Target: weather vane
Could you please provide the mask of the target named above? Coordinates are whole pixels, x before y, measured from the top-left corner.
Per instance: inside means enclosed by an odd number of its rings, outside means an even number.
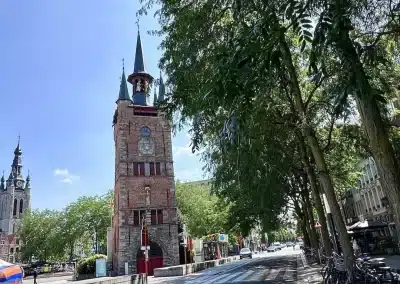
[[[139,32],[140,28],[140,18],[141,17],[137,16],[137,19],[135,23],[136,23],[138,30]]]

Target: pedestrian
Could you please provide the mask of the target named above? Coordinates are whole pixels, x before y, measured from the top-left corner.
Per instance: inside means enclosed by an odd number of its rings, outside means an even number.
[[[293,250],[295,250],[295,243],[293,243]]]
[[[34,284],[37,284],[37,280],[38,272],[36,268],[35,268],[33,272],[34,282]]]

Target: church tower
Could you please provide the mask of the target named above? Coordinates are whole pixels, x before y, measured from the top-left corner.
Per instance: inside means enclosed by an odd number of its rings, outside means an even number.
[[[30,177],[29,173],[25,180],[22,174],[22,152],[19,139],[18,138],[18,143],[14,153],[14,158],[11,166],[11,170],[5,185],[4,171],[0,181],[0,228],[2,232],[7,232],[10,234],[15,234],[16,224],[18,223],[26,209],[30,208]]]
[[[113,269],[119,273],[125,273],[125,263],[128,263],[129,273],[143,273],[147,271],[151,276],[154,268],[179,264],[178,228],[171,137],[171,123],[158,108],[147,104],[153,77],[146,71],[140,34],[138,32],[134,68],[133,73],[129,75],[126,81],[124,68],[121,77],[119,95],[116,102],[117,106],[113,119],[115,148],[115,176],[113,230]],[[159,98],[155,93],[153,103],[164,99],[165,88],[161,79]],[[127,80],[132,86],[132,100],[128,92]],[[146,250],[149,261],[145,261]]]

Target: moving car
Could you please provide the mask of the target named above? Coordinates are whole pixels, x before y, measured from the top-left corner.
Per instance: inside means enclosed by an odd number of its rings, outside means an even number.
[[[272,245],[271,245],[267,248],[267,252],[273,252],[277,251],[277,249],[274,245],[273,243]]]
[[[286,245],[286,247],[291,247],[295,244],[291,242],[287,242]]]
[[[282,246],[280,242],[274,242],[273,244],[276,248],[277,250],[281,250],[282,248]]]
[[[247,258],[253,259],[252,258],[252,251],[248,248],[242,248],[240,251],[240,259]]]

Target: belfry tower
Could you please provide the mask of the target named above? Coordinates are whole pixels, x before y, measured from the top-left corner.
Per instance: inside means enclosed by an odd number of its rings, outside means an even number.
[[[151,276],[154,268],[179,264],[178,228],[171,137],[171,124],[162,112],[155,106],[148,106],[147,101],[154,78],[146,71],[140,34],[138,33],[133,73],[126,80],[124,68],[122,72],[119,94],[113,120],[115,148],[115,174],[112,258],[114,271],[124,274],[126,262],[130,273],[143,273],[147,271]],[[154,95],[154,102],[165,99],[165,88],[161,78],[158,96]],[[128,90],[127,81],[132,85],[132,99]],[[148,255],[148,261],[144,260],[146,251]]]

